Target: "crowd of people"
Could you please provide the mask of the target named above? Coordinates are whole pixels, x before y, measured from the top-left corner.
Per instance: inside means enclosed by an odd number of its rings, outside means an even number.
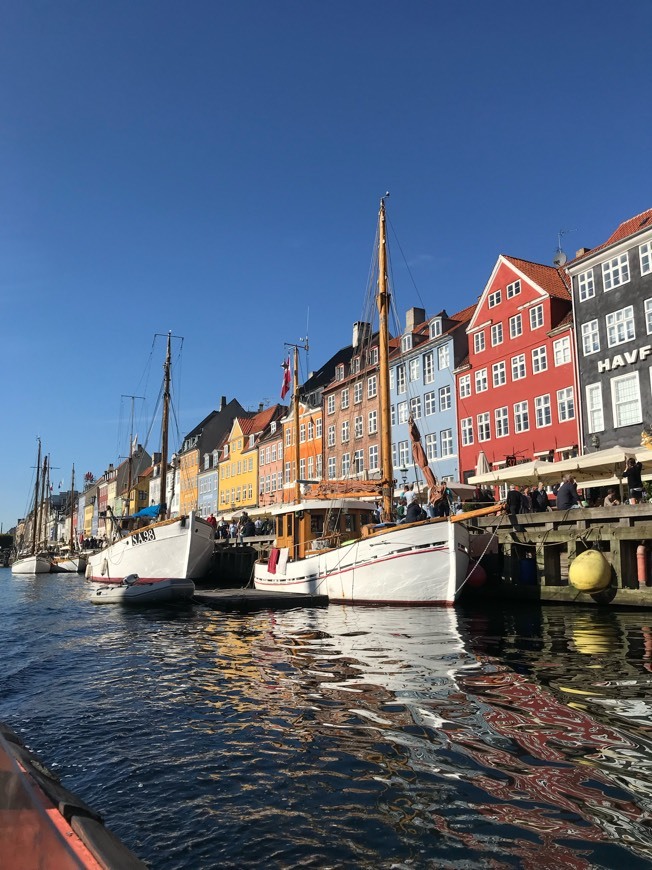
[[[258,518],[254,520],[243,510],[239,518],[233,517],[229,522],[224,516],[218,521],[212,513],[205,519],[213,528],[216,539],[228,543],[235,540],[238,544],[242,544],[245,538],[272,534],[274,529],[273,520]]]

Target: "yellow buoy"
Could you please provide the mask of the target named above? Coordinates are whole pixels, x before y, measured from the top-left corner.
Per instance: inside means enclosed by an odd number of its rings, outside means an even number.
[[[611,583],[611,567],[601,550],[587,550],[576,557],[571,564],[569,570],[569,580],[575,588],[583,592],[594,593],[606,588]]]

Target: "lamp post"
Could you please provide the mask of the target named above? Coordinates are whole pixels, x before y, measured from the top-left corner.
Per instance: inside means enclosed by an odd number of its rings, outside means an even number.
[[[404,465],[403,465],[398,469],[401,476],[404,487],[407,483],[407,475],[408,471],[406,466]]]

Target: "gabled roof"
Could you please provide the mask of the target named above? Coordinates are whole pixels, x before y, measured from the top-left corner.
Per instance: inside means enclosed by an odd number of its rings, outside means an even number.
[[[266,409],[261,410],[248,419],[238,418],[243,435],[244,436],[263,432],[272,421],[277,418],[286,411],[286,406],[275,404]]]
[[[570,262],[574,264],[591,255],[641,231],[648,229],[652,229],[652,208],[621,223],[617,228],[605,242],[585,252]]]

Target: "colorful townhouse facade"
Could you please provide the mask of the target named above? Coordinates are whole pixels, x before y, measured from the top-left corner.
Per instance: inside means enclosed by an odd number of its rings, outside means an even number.
[[[573,311],[578,348],[579,402],[581,408],[582,432],[581,440],[585,451],[616,446],[639,446],[642,426],[652,423],[652,236],[652,208],[618,225],[607,241],[592,249],[583,248],[565,268],[572,282]]]
[[[258,497],[258,508],[265,509],[283,502],[284,488],[284,435],[282,421],[271,421],[269,431],[261,437],[258,447],[259,456],[258,461],[259,470]]]
[[[409,426],[410,418],[416,423],[429,464],[438,480],[455,481],[459,479],[459,462],[454,370],[467,355],[467,338],[465,330],[475,308],[471,307],[449,317],[445,310],[427,319],[425,309],[413,307],[407,311],[404,330],[400,338],[400,345],[390,361],[390,396],[392,439],[392,458],[395,476],[400,483],[422,484],[422,475],[413,460]]]
[[[283,432],[283,502],[290,503],[295,502],[296,488],[295,481],[299,480],[300,486],[321,481],[322,477],[323,461],[322,430],[323,421],[321,406],[313,407],[300,399],[299,404],[299,436],[299,468],[297,473],[296,462],[294,406],[290,407],[289,411],[280,421]]]
[[[486,463],[490,470],[538,458],[561,459],[577,453],[579,446],[579,417],[576,404],[577,386],[570,290],[565,273],[560,269],[500,254],[467,327],[468,357],[455,371],[460,462],[460,477],[465,481]]]

